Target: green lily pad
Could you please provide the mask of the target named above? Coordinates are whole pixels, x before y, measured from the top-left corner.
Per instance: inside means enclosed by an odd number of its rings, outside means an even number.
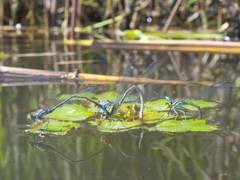
[[[188,120],[184,120],[180,121],[176,120],[168,120],[157,124],[156,126],[152,127],[145,127],[145,129],[147,129],[150,131],[156,131],[173,132],[178,132],[195,131],[211,131],[218,130],[218,127],[217,127],[213,125],[206,125],[206,120],[195,120],[192,119]]]
[[[130,104],[126,103],[128,104],[122,104],[121,106],[115,114],[118,114],[120,112],[126,114],[133,114],[131,113],[135,112],[135,106],[134,104]],[[92,112],[100,112],[102,111],[101,108],[97,107],[95,104],[91,103],[89,106],[88,110]],[[109,110],[111,106],[108,106],[107,109]]]
[[[69,121],[65,121],[51,120],[51,119],[48,121],[46,121],[34,123],[33,127],[30,129],[25,130],[25,132],[39,134],[44,134],[59,135],[63,135],[67,133],[67,132],[73,128],[80,128],[81,126],[80,124],[75,122]]]
[[[56,109],[56,110],[49,114],[44,117],[49,118],[60,120],[73,121],[77,121],[84,120],[93,115],[93,113],[88,111],[83,105],[73,104],[64,104],[63,106]]]
[[[170,119],[174,117],[174,115],[169,115],[168,117],[168,113],[164,112],[153,111],[149,110],[144,110],[143,115],[144,123],[150,124],[159,122],[167,119],[168,118]]]
[[[116,93],[114,92],[106,92],[95,96],[95,98],[96,98],[101,101],[105,100],[114,101],[116,98]]]
[[[104,132],[108,132],[112,133],[117,132],[123,132],[128,131],[133,129],[137,129],[141,127],[142,122],[140,120],[130,121],[124,121],[122,122],[118,120],[115,120],[115,122],[111,121],[111,123],[107,120],[97,119],[94,121],[93,121],[88,122],[92,125],[96,126],[99,131]]]
[[[198,100],[186,99],[182,99],[186,102],[190,102],[195,104],[199,106],[201,107],[199,108],[211,108],[217,106],[217,103],[213,102],[207,102],[203,100]],[[189,110],[196,111],[197,111],[197,108],[194,107],[190,105],[185,105],[181,106]]]
[[[147,108],[152,110],[163,111],[169,110],[169,108],[166,108],[166,103],[170,103],[166,100],[164,99],[160,99],[155,101],[149,102],[147,102],[143,105]],[[214,102],[207,102],[202,100],[182,99],[186,102],[190,102],[195,104],[199,106],[201,107],[199,108],[211,108],[216,106],[218,104]],[[184,105],[180,107],[183,107],[189,110],[195,111],[199,110],[197,108],[190,105]],[[178,100],[177,98],[174,102],[177,100]]]
[[[135,105],[133,104],[122,104],[118,111],[113,115],[121,119],[125,119],[125,121],[128,120],[132,120],[134,117],[136,112]]]
[[[157,99],[159,100],[144,103],[144,107],[145,107],[151,110],[163,111],[167,111],[169,109],[167,108],[166,107],[166,103],[170,103],[166,100],[164,99]]]

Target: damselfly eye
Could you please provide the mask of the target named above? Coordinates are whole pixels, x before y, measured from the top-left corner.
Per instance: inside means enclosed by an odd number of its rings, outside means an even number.
[[[27,119],[32,120],[34,117],[33,113],[29,113],[27,116]]]
[[[168,103],[166,103],[165,106],[166,108],[170,108],[170,104]]]

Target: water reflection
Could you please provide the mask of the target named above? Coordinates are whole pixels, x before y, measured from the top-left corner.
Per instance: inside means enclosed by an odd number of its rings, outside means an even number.
[[[98,172],[99,177],[95,175],[95,179],[101,177],[104,179],[120,177],[116,179],[126,178],[142,179],[157,179],[161,178],[166,179],[191,179],[195,178],[206,179],[216,179],[226,177],[227,179],[236,178],[237,168],[228,165],[233,164],[238,164],[236,157],[239,157],[239,150],[233,148],[229,140],[234,136],[221,133],[192,133],[172,134],[152,133],[146,132],[142,139],[141,146],[139,146],[139,135],[142,132],[130,132],[128,133],[124,133],[104,135],[95,142],[97,144],[102,143],[106,145],[105,150],[95,157],[84,162],[84,166],[89,167],[85,169],[83,167],[78,169],[82,175],[77,177],[93,176],[87,173]],[[64,168],[69,160],[55,152],[50,150],[47,154],[48,160],[59,166],[54,168],[57,172],[60,171],[68,172],[70,170]],[[97,149],[93,144],[88,142],[82,138],[81,145],[78,143],[82,148],[78,150],[83,154],[89,154]],[[65,138],[56,139],[61,145],[59,148],[67,154],[68,153],[73,154],[74,148],[75,145],[66,146],[67,143]],[[71,177],[75,177],[76,173],[76,168],[79,167],[75,165],[71,167]],[[35,151],[32,157],[32,161],[39,156],[43,156],[40,153]],[[79,137],[75,134],[71,139],[74,143]],[[100,172],[96,171],[98,168]]]
[[[239,121],[240,113],[236,111],[239,104],[235,97],[235,93],[231,93],[226,100],[223,106],[208,117],[209,122],[216,123],[227,129],[209,133],[174,133],[154,132],[135,130],[118,133],[103,133],[91,128],[83,128],[70,131],[67,135],[58,137],[54,136],[43,140],[43,144],[53,147],[51,150],[43,152],[36,148],[29,148],[29,142],[35,143],[33,136],[24,133],[18,128],[27,123],[26,118],[26,114],[30,111],[49,104],[47,99],[54,97],[59,91],[63,92],[72,91],[72,88],[64,86],[37,86],[33,87],[7,87],[1,88],[1,108],[2,112],[1,133],[1,176],[5,179],[17,179],[30,178],[41,179],[45,178],[62,179],[70,178],[105,179],[179,179],[191,179],[195,178],[204,179],[237,179],[238,167],[240,155],[239,152]],[[52,151],[53,149],[74,161],[87,158],[92,156],[103,148],[105,146],[104,150],[94,157],[80,163],[72,163],[62,156]],[[98,89],[106,89],[103,85]],[[203,112],[205,115],[209,112]]]
[[[59,94],[74,93],[76,88],[71,84],[60,84],[61,82],[49,82],[45,85],[35,86],[31,85],[25,86],[15,79],[15,83],[11,88],[8,83],[6,87],[0,87],[0,179],[123,179],[239,179],[239,168],[240,157],[239,148],[240,116],[239,89],[237,88],[233,91],[225,89],[219,93],[221,105],[216,109],[207,109],[202,112],[207,119],[207,123],[220,126],[222,130],[211,132],[198,132],[170,133],[157,131],[153,132],[138,130],[133,130],[125,132],[104,133],[93,128],[84,127],[79,129],[72,130],[64,136],[51,136],[40,141],[35,139],[32,135],[24,133],[25,125],[30,123],[26,118],[27,113],[40,108],[47,107],[52,99],[56,100]],[[154,60],[162,59],[163,63],[159,68],[159,73],[154,73],[154,79],[171,76],[171,79],[180,79],[195,80],[216,80],[225,75],[234,79],[238,76],[238,55],[221,55],[216,63],[214,59],[215,54],[203,53],[183,53],[175,52],[171,54],[172,63],[167,52],[151,51],[126,51],[122,50],[114,51],[105,50],[101,51],[77,46],[75,56],[66,54],[69,50],[68,46],[56,43],[49,43],[41,39],[33,42],[25,40],[4,39],[3,51],[10,54],[45,52],[49,50],[56,52],[54,56],[29,58],[12,56],[1,61],[1,65],[11,66],[53,69],[65,71],[73,71],[75,67],[68,64],[62,65],[59,61],[63,62],[69,59],[82,60],[100,60],[85,64],[75,65],[84,72],[117,75],[121,75],[130,55],[137,59],[135,74],[139,74]],[[186,89],[182,86],[162,85],[158,92],[173,98],[185,96]],[[113,84],[106,84],[97,86],[99,91],[104,92],[117,90]],[[191,93],[198,90],[199,86],[189,87]],[[1,84],[11,81],[13,79],[1,79]],[[85,162],[75,163],[71,162],[85,159]],[[35,147],[29,149],[29,141]],[[201,63],[197,60],[204,58]],[[177,69],[182,71],[177,73]],[[34,80],[34,84],[39,83]],[[57,52],[66,52],[62,54]],[[233,60],[225,62],[229,59]]]
[[[60,152],[55,148],[48,144],[47,143],[49,137],[47,137],[47,140],[45,137],[37,136],[35,134],[34,139],[32,142],[30,140],[29,144],[31,148],[36,148],[43,152],[50,152],[54,153],[64,159],[70,162],[71,163],[79,163],[84,162],[88,160],[93,158],[102,152],[103,152],[104,148],[104,147],[102,148],[94,154],[92,156],[80,159],[76,158],[74,158],[74,160]]]

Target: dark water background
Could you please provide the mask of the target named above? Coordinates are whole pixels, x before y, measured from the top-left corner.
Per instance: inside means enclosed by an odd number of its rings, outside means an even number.
[[[64,84],[57,82],[46,83],[45,85],[34,85],[44,83],[37,80],[29,82],[25,79],[4,78],[0,75],[0,110],[0,179],[99,179],[211,179],[240,179],[240,172],[239,168],[240,156],[239,150],[240,146],[240,136],[239,89],[235,88],[231,93],[222,93],[221,106],[210,112],[206,109],[202,114],[209,124],[218,125],[223,130],[212,132],[195,132],[175,133],[151,132],[140,130],[134,130],[124,133],[102,133],[92,129],[85,128],[74,130],[63,136],[47,136],[42,138],[35,135],[27,134],[23,131],[30,122],[26,119],[27,113],[51,104],[60,94],[73,93],[82,85],[75,82],[68,82]],[[163,63],[160,69],[161,73],[154,74],[155,80],[169,75],[173,79],[180,79],[166,52],[146,51],[124,51],[100,50],[77,46],[68,46],[58,42],[41,39],[30,40],[23,38],[4,38],[1,43],[3,52],[14,56],[0,60],[1,65],[9,66],[51,70],[72,71],[77,68],[86,73],[117,75],[122,75],[130,55],[136,59],[136,71],[142,71],[154,60],[163,59]],[[216,54],[184,53],[175,52],[175,57],[179,56],[178,63],[183,80],[216,81],[221,80],[225,77],[229,78],[229,83],[234,85],[239,74],[239,55],[219,55],[218,60],[214,65],[213,61]],[[161,85],[161,93],[173,97],[184,97],[186,87]],[[80,60],[95,61],[93,62],[75,65],[60,65],[56,62],[71,60]],[[53,56],[18,56],[25,53],[42,53],[45,52],[58,52]],[[114,84],[96,85],[101,92],[116,90]],[[67,52],[77,52],[74,56],[63,54]],[[202,87],[189,87],[192,92]],[[206,55],[208,60],[204,63],[197,59],[206,59]],[[72,162],[85,159],[85,162]]]

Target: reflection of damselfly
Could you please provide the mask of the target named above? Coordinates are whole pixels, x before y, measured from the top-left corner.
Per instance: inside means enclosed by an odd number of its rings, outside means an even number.
[[[40,151],[45,152],[51,152],[56,154],[68,161],[72,163],[78,163],[85,162],[95,157],[99,154],[105,150],[103,149],[107,146],[106,145],[104,146],[98,151],[94,154],[89,157],[88,157],[84,159],[80,159],[78,160],[74,159],[74,160],[70,158],[62,153],[58,151],[53,147],[43,142],[43,140],[39,140],[39,136],[35,141],[35,137],[34,135],[34,140],[33,142],[29,142],[30,147],[33,148],[34,148],[34,147],[39,149]]]

